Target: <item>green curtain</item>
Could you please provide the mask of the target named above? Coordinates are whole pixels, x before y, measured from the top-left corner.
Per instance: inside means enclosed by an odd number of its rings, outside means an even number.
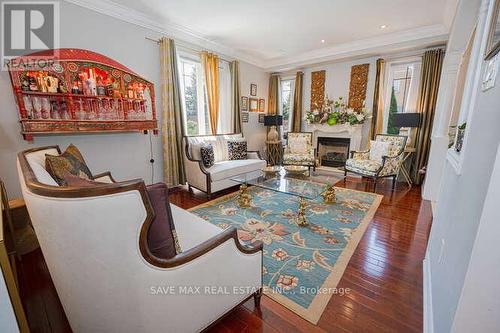
[[[162,133],[163,149],[164,171],[164,181],[169,186],[176,186],[180,184],[185,184],[186,180],[183,154],[182,141],[184,134],[183,117],[181,97],[179,87],[179,77],[177,63],[176,50],[174,40],[163,37],[160,40],[160,81],[162,116]]]
[[[418,97],[417,102],[417,112],[422,113],[422,119],[421,126],[417,129],[416,138],[416,151],[411,170],[413,181],[417,184],[421,184],[424,176],[419,172],[427,163],[429,155],[431,142],[431,134],[437,99],[444,53],[443,49],[430,50],[425,52],[422,58],[422,67]]]
[[[240,106],[240,89],[239,66],[239,61],[233,61],[230,63],[231,83],[231,108],[233,117],[233,133],[241,133],[242,131],[241,111]]]
[[[296,72],[295,85],[294,95],[293,108],[292,121],[292,125],[291,132],[301,132],[302,114],[302,102],[303,80],[303,72]]]

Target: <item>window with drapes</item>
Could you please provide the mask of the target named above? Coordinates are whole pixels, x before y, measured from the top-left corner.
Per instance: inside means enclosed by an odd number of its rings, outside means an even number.
[[[184,52],[180,51],[178,54],[178,61],[180,86],[184,117],[184,126],[186,135],[190,136],[211,134],[204,72],[199,55],[195,53]],[[231,78],[228,61],[219,60],[219,117],[217,129],[218,134],[224,134],[232,132],[231,91]]]
[[[281,97],[280,110],[283,117],[283,129],[281,133],[284,137],[291,129],[292,125],[293,103],[295,86],[295,79],[281,79],[281,91],[280,95]]]
[[[421,60],[402,63],[393,63],[388,65],[388,81],[386,94],[388,103],[385,103],[384,118],[385,122],[384,125],[385,133],[390,134],[399,134],[399,128],[393,126],[393,115],[397,113],[412,113],[416,112],[416,107],[420,77]]]

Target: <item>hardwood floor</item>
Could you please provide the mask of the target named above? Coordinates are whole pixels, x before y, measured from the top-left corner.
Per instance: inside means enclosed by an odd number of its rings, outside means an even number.
[[[377,193],[384,194],[384,199],[352,257],[337,288],[350,288],[350,293],[341,296],[333,295],[317,326],[315,326],[263,295],[260,309],[255,308],[252,299],[229,314],[209,331],[212,332],[421,332],[423,325],[422,265],[432,218],[430,202],[421,199],[420,187],[413,187],[410,191],[400,182],[395,192],[391,192],[391,182],[387,181],[377,186]],[[23,256],[22,262],[18,263],[20,290],[30,327],[33,332],[70,332],[70,328],[49,274],[41,250]],[[184,208],[189,208],[207,201],[205,195],[197,191],[190,193],[184,188],[173,192],[170,196],[172,203]],[[345,186],[342,180],[337,186],[371,191],[371,184],[350,177]],[[231,189],[218,195],[223,195],[236,190]]]

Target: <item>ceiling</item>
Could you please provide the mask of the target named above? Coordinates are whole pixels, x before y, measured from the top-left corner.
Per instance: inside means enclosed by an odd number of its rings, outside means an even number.
[[[162,32],[214,50],[252,63],[270,71],[302,66],[311,63],[355,56],[357,54],[374,54],[396,49],[406,49],[429,46],[446,40],[457,0],[249,0],[118,0],[112,1],[82,0],[69,0],[75,3],[94,3],[94,7],[98,5],[106,7],[116,13],[121,13],[130,20],[138,20],[144,24],[153,25]]]

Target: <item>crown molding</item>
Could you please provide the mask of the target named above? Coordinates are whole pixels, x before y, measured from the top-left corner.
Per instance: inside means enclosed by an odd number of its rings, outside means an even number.
[[[189,44],[218,53],[228,58],[241,60],[261,68],[263,68],[263,59],[257,59],[246,54],[225,46],[209,39],[203,36],[199,33],[189,29],[186,27],[169,22],[163,24],[138,11],[109,0],[63,0],[66,2],[121,20],[153,31],[160,34],[165,35],[171,38],[178,40],[179,44]]]
[[[440,24],[438,25],[432,25],[383,35],[371,38],[340,44],[336,46],[318,49],[314,50],[290,57],[281,57],[268,61],[264,69],[272,72],[289,70],[315,64],[334,61],[351,58],[367,57],[411,50],[444,43],[448,40],[449,32],[445,25]]]
[[[385,54],[405,51],[445,42],[448,40],[449,30],[446,24],[432,25],[404,31],[396,32],[375,37],[341,44],[331,47],[318,49],[287,57],[280,57],[272,59],[265,59],[261,57],[253,57],[242,51],[236,50],[207,38],[201,34],[186,27],[171,22],[161,23],[138,11],[109,0],[63,0],[65,1],[126,22],[130,23],[177,40],[179,45],[194,46],[221,54],[227,58],[240,60],[258,67],[267,72],[281,72],[320,63]],[[457,0],[448,0],[451,4]]]

